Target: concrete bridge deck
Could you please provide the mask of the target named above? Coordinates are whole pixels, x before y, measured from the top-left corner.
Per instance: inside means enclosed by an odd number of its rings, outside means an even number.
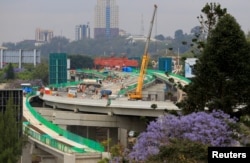
[[[87,161],[91,163],[95,163],[99,160],[102,159],[102,153],[99,152],[92,149],[85,145],[77,143],[74,141],[68,139],[60,135],[56,132],[47,127],[37,120],[28,109],[26,105],[26,99],[24,96],[23,103],[23,115],[24,117],[29,123],[30,128],[39,134],[41,134],[45,133],[57,141],[70,146],[76,147],[80,149],[82,148],[87,153],[79,153],[69,150],[65,149],[65,151],[61,151],[48,145],[43,143],[36,139],[32,137],[29,137],[29,143],[30,141],[28,152],[25,149],[23,150],[27,152],[23,152],[22,162],[31,162],[33,151],[38,148],[43,151],[44,155],[40,157],[46,157],[47,160],[51,160],[49,162],[65,163],[72,162],[70,163],[78,162],[82,162],[79,160],[82,160]]]
[[[107,99],[95,100],[97,99],[91,99],[71,98],[67,98],[58,96],[44,95],[41,100],[44,100],[44,104],[50,106],[54,108],[77,111],[93,113],[106,114],[110,115],[111,114],[119,115],[136,116],[141,116],[158,117],[158,116],[163,114],[168,110],[174,110],[178,111],[179,109],[173,102],[169,101],[133,101],[121,100],[117,99],[115,100],[111,100],[111,102],[110,106],[106,106],[107,104]],[[152,104],[156,104],[158,108],[154,109],[151,106]]]

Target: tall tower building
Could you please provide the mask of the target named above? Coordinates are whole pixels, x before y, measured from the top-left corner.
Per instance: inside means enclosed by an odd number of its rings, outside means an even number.
[[[89,24],[85,25],[77,25],[75,28],[75,40],[77,41],[81,40],[85,38],[90,38],[90,31]]]
[[[119,9],[117,5],[116,4],[116,0],[97,0],[97,4],[95,7],[95,19],[94,34],[94,38],[104,37],[108,38],[115,37],[119,35]]]

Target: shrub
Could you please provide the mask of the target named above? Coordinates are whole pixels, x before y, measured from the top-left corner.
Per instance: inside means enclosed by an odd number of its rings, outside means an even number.
[[[139,135],[137,141],[132,150],[129,154],[129,158],[137,162],[145,160],[151,156],[159,154],[160,147],[169,145],[172,138],[188,140],[201,143],[205,145],[216,146],[230,146],[236,143],[234,128],[236,123],[235,119],[230,118],[230,116],[221,111],[214,111],[210,113],[202,112],[193,113],[188,115],[181,115],[177,116],[173,115],[168,115],[160,117],[155,121],[150,122],[147,128],[147,130]]]

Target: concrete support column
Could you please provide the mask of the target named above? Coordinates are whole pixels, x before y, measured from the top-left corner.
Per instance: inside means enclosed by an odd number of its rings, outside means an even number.
[[[19,69],[21,69],[22,57],[22,50],[20,48],[19,53]]]
[[[3,67],[3,49],[1,49],[0,56],[0,69],[4,68]]]
[[[64,161],[63,159],[64,162],[62,163],[75,163],[76,161],[75,155],[73,154],[65,154],[64,157]]]
[[[126,149],[128,142],[128,136],[127,138],[128,134],[128,130],[127,129],[119,128],[118,129],[118,142],[122,143],[120,144],[123,145]]]
[[[22,156],[20,162],[23,163],[31,163],[32,161],[32,156],[34,145],[35,144],[28,143],[23,147],[22,152]]]
[[[36,61],[37,55],[37,51],[38,50],[34,49],[33,54],[33,64],[35,68],[36,66]]]

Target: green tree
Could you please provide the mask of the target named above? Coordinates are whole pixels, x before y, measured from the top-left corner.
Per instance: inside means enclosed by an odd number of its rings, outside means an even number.
[[[48,63],[43,62],[39,64],[35,67],[34,71],[32,71],[32,78],[35,79],[40,79],[42,80],[44,84],[48,84],[48,82],[49,78],[48,80],[49,73],[48,68],[49,70],[48,65]]]
[[[207,41],[204,51],[202,55],[195,66],[195,76],[190,84],[183,90],[187,92],[188,98],[182,103],[184,107],[185,111],[192,112],[198,110],[204,110],[205,105],[210,109],[221,109],[225,112],[231,114],[237,105],[247,105],[249,110],[249,98],[250,90],[249,86],[250,80],[250,65],[249,67],[250,59],[249,46],[243,31],[241,30],[240,26],[236,21],[234,17],[229,14],[227,14],[220,19],[214,30],[211,31],[211,34]]]
[[[72,68],[76,69],[87,68],[93,68],[94,66],[94,62],[92,58],[88,56],[78,55],[71,55],[69,56],[70,60],[71,64],[70,63],[71,67]]]
[[[34,66],[33,64],[25,63],[26,64],[22,64],[22,66],[24,69],[25,70],[17,73],[16,74],[15,78],[17,79],[26,80],[30,80],[32,79],[32,75],[31,77],[33,70],[34,72]]]
[[[160,35],[156,35],[155,38],[156,39],[162,41],[166,40],[165,39],[165,38],[161,33]]]
[[[192,163],[192,162],[195,163],[196,162],[203,163],[207,162],[207,150],[208,146],[203,144],[199,142],[196,142],[184,139],[170,139],[170,141],[169,145],[165,146],[162,146],[160,149],[159,154],[152,156],[146,161],[146,163],[165,162]]]
[[[15,49],[20,50],[18,49],[27,50],[31,50],[36,49],[35,44],[34,46],[34,41],[28,40],[25,40],[21,41],[17,43],[16,42]]]
[[[206,3],[206,5],[201,9],[202,14],[196,18],[199,20],[200,25],[199,29],[196,27],[192,29],[191,34],[192,32],[194,37],[191,42],[190,45],[192,48],[192,50],[191,50],[194,54],[198,56],[201,54],[204,49],[207,37],[211,36],[210,35],[211,30],[214,29],[220,18],[222,17],[227,13],[227,9],[225,8],[221,8],[221,5],[218,3]]]
[[[6,109],[7,110],[1,110],[0,117],[0,140],[1,138],[0,145],[0,162],[5,163],[16,163],[19,159],[22,153],[22,147],[24,144],[24,140],[20,133],[22,126],[22,122],[17,122],[16,120],[18,116],[18,112],[16,108],[17,108],[14,104],[13,99],[11,96],[7,102]]]
[[[203,33],[209,36],[210,35],[210,31],[215,27],[220,18],[224,16],[227,12],[227,9],[225,8],[222,9],[220,4],[218,3],[214,3],[210,2],[212,3],[206,3],[206,5],[202,8],[201,12],[202,10],[203,16],[201,13],[201,15],[197,17],[201,25],[201,29]],[[204,18],[205,17],[207,18]]]
[[[69,39],[68,39],[64,37],[55,37],[48,43],[44,44],[39,48],[41,48],[41,52],[43,57],[48,57],[50,53],[57,53],[64,52],[68,53],[67,48],[69,44]]]
[[[250,44],[250,31],[248,31],[246,35],[247,40]]]
[[[15,74],[14,69],[12,63],[9,63],[6,69],[6,79],[9,80],[15,79]]]
[[[9,49],[17,49],[14,47],[16,47],[15,43],[9,42],[4,43],[2,45],[3,47],[7,47]]]

